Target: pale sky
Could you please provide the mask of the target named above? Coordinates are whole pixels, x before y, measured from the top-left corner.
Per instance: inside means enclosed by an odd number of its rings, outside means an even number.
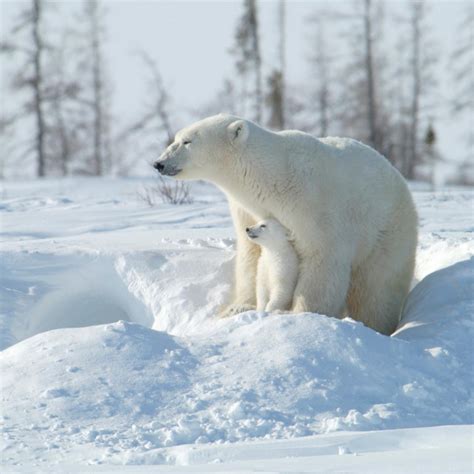
[[[106,0],[108,37],[107,60],[110,73],[114,81],[114,100],[116,112],[129,123],[146,98],[146,70],[133,53],[141,49],[146,50],[158,63],[164,79],[178,108],[185,110],[196,110],[204,103],[212,99],[221,86],[224,77],[233,77],[233,59],[229,53],[232,43],[237,20],[242,11],[242,1],[159,1],[139,1]],[[287,69],[289,82],[295,85],[310,82],[311,74],[307,65],[310,31],[306,18],[328,3],[319,1],[289,1],[287,3]],[[448,95],[450,86],[446,75],[449,71],[447,64],[448,54],[454,47],[457,26],[463,14],[467,1],[431,1],[433,33],[442,58],[439,67],[441,73],[440,96]],[[277,3],[269,0],[259,2],[263,62],[267,67],[276,61],[276,21]],[[460,143],[460,129],[467,127],[465,123],[456,123],[444,113],[445,119],[437,121],[439,143],[442,153],[455,159],[463,153]],[[0,0],[2,38],[10,28],[21,1]],[[80,4],[76,1],[58,1],[62,13],[61,24],[73,21],[73,14]],[[406,7],[408,0],[394,1],[401,14]],[[338,7],[350,9],[350,3],[342,1],[333,1]],[[190,119],[183,114],[177,126],[185,126]],[[1,91],[3,103],[11,104],[3,87]],[[4,76],[8,69],[7,65],[1,69]],[[397,31],[387,31],[388,36]]]

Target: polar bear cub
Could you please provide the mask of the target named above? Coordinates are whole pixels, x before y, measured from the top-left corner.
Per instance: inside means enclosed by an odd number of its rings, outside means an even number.
[[[269,312],[279,310],[284,311],[290,309],[297,280],[299,261],[295,250],[291,242],[291,233],[275,219],[268,219],[259,222],[254,226],[246,228],[248,238],[261,247],[261,254],[258,262],[257,271],[257,310]]]

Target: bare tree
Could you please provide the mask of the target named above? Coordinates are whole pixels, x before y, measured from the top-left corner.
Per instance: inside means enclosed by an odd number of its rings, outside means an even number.
[[[346,29],[339,35],[348,42],[351,53],[348,60],[343,64],[337,72],[340,78],[341,87],[338,93],[337,116],[341,128],[348,134],[369,144],[383,154],[390,156],[391,136],[390,114],[387,108],[385,90],[386,86],[387,64],[383,49],[385,45],[384,36],[385,12],[383,3],[370,0],[359,0],[353,3],[354,7],[354,12],[342,12],[338,19]]]
[[[281,73],[281,96],[282,110],[281,129],[285,128],[285,102],[286,68],[286,4],[285,0],[280,0],[279,7],[279,34],[280,38],[279,47],[280,67]]]
[[[425,150],[423,155],[423,159],[418,160],[425,164],[426,164],[429,169],[429,179],[431,183],[433,192],[437,187],[443,183],[439,182],[440,180],[440,175],[437,168],[442,159],[437,149],[436,145],[437,137],[433,126],[430,122],[423,139],[423,146]]]
[[[424,143],[423,129],[429,129],[429,123],[432,119],[430,110],[432,106],[430,94],[436,83],[433,67],[438,57],[436,46],[430,36],[430,30],[428,20],[429,11],[426,2],[422,0],[417,0],[409,4],[408,17],[396,18],[396,24],[406,28],[406,33],[397,45],[398,49],[402,51],[395,74],[399,84],[399,88],[396,92],[398,97],[398,105],[393,113],[397,138],[396,151],[397,155],[397,163],[402,173],[409,179],[414,179],[417,167],[425,162],[424,155],[429,149]]]
[[[88,58],[87,65],[90,72],[90,98],[85,100],[90,104],[92,116],[93,153],[92,157],[93,169],[93,174],[100,176],[107,170],[109,157],[108,152],[109,112],[107,109],[107,90],[105,73],[104,68],[103,46],[105,30],[104,27],[104,13],[101,3],[97,0],[86,0],[84,4],[84,17],[86,24],[86,40],[88,44],[86,49]]]
[[[466,6],[465,13],[457,28],[458,34],[456,45],[452,55],[451,62],[454,86],[453,110],[455,113],[462,112],[467,109],[474,107],[474,66],[474,5],[471,3]]]
[[[374,64],[373,51],[373,38],[372,23],[373,19],[372,6],[372,0],[364,0],[363,24],[364,24],[363,30],[364,34],[365,46],[364,55],[365,63],[368,109],[367,117],[369,132],[369,138],[371,145],[376,148],[380,147],[379,139],[377,131],[377,112],[375,92]]]
[[[423,1],[415,1],[410,5],[411,13],[409,22],[411,34],[410,36],[411,54],[411,62],[410,73],[412,84],[409,118],[410,118],[408,129],[409,133],[408,138],[408,150],[406,166],[404,168],[404,174],[409,179],[413,179],[415,168],[420,159],[419,154],[419,143],[420,101],[422,90],[422,73],[421,69],[422,65],[421,48],[422,33],[421,24],[424,14],[425,5]]]
[[[56,168],[64,177],[74,171],[74,162],[80,160],[80,154],[87,137],[81,137],[80,131],[87,127],[81,110],[83,106],[80,102],[81,85],[76,75],[71,73],[71,52],[75,50],[70,41],[74,39],[70,31],[64,30],[59,37],[61,46],[54,49],[51,53],[50,63],[47,72],[49,79],[48,86],[45,90],[45,95],[48,99],[49,106],[48,111],[49,118],[48,133],[48,144],[50,168]]]
[[[266,98],[266,103],[269,107],[270,116],[269,114],[268,124],[271,129],[278,130],[282,130],[284,127],[283,95],[283,79],[281,71],[277,70],[274,70],[268,78],[268,92]]]
[[[155,155],[162,149],[163,145],[168,145],[174,140],[174,132],[171,121],[170,97],[157,64],[155,60],[143,51],[138,54],[146,68],[148,76],[148,84],[147,89],[149,92],[145,106],[139,117],[131,124],[126,127],[119,136],[119,141],[130,140],[141,144],[134,147],[140,151],[138,152],[149,156]],[[161,142],[156,139],[163,135],[163,139]]]
[[[32,20],[33,56],[34,72],[30,82],[34,92],[34,104],[37,129],[37,142],[38,164],[37,175],[42,178],[45,174],[45,151],[44,147],[45,131],[45,122],[43,112],[43,104],[42,91],[43,85],[42,62],[42,55],[44,47],[40,29],[41,16],[42,12],[40,0],[33,0]]]
[[[460,167],[460,173],[465,175],[460,179],[464,183],[468,183],[473,184],[474,176],[474,166],[473,162],[474,152],[474,55],[474,5],[471,3],[466,6],[465,13],[457,29],[458,38],[457,36],[456,46],[451,58],[450,65],[452,73],[453,94],[452,101],[452,112],[455,117],[459,119],[463,119],[469,124],[466,137],[467,152]]]
[[[416,163],[418,160],[418,145],[419,117],[421,86],[421,53],[420,49],[421,45],[421,28],[420,24],[424,6],[423,1],[417,1],[411,4],[411,16],[410,21],[412,52],[411,64],[412,86],[410,113],[411,123],[409,129],[409,138],[408,163],[405,172],[405,176],[411,180],[414,176],[414,171]],[[434,137],[434,130],[432,133]]]
[[[45,43],[42,26],[43,20],[43,2],[39,0],[31,0],[20,12],[16,21],[10,33],[11,41],[2,42],[0,51],[5,54],[20,54],[25,59],[18,68],[12,86],[16,91],[28,90],[31,98],[24,105],[22,111],[17,112],[10,120],[18,120],[30,115],[34,116],[35,130],[35,141],[33,147],[28,147],[28,151],[32,148],[36,155],[36,176],[41,177],[45,176],[46,170],[46,160],[45,139],[46,131],[44,85],[45,80],[43,69]],[[17,38],[25,30],[29,30],[30,40]]]
[[[0,147],[2,151],[0,154],[0,179],[5,179],[6,171],[12,156],[14,155],[16,146],[15,127],[14,128],[15,122],[13,118],[7,115],[5,111],[1,109],[0,114]]]
[[[137,56],[145,67],[146,75],[146,89],[148,93],[146,100],[142,109],[134,120],[123,128],[116,138],[118,144],[119,166],[118,174],[127,174],[137,160],[146,159],[150,161],[160,153],[164,146],[169,145],[174,139],[174,125],[173,102],[156,61],[144,51],[139,51]],[[128,159],[120,159],[120,152],[124,149],[129,149]],[[214,108],[220,105],[216,103],[209,106],[210,113],[215,113]],[[202,118],[202,110],[198,115]]]
[[[141,55],[144,62],[148,68],[155,91],[155,100],[153,104],[156,116],[160,121],[167,138],[167,144],[172,143],[174,136],[174,132],[171,126],[170,119],[170,113],[168,109],[169,101],[169,96],[164,86],[163,80],[157,65],[155,61],[152,60],[150,56],[143,52],[142,51]]]
[[[265,101],[269,109],[269,113],[268,124],[270,128],[277,130],[281,130],[285,128],[285,85],[286,57],[285,53],[286,47],[286,32],[285,28],[286,18],[286,9],[285,0],[279,0],[278,5],[278,33],[279,37],[278,46],[278,67],[274,68],[267,79],[267,83],[268,91],[266,95]]]
[[[96,0],[86,0],[81,18],[76,18],[73,29],[68,29],[68,22],[62,19],[61,28],[49,29],[46,40],[45,9],[48,21],[55,20],[54,12],[59,12],[55,21],[62,13],[60,4],[38,0],[33,0],[22,9],[7,42],[2,42],[1,51],[8,54],[16,53],[24,58],[13,71],[12,88],[20,92],[28,91],[27,99],[8,116],[19,129],[24,119],[32,120],[34,128],[34,143],[17,141],[19,150],[23,148],[17,159],[35,155],[37,177],[49,174],[68,174],[76,172],[91,174],[103,174],[107,168],[106,163],[109,156],[109,130],[110,114],[108,108],[108,84],[105,79],[104,60],[102,52],[103,32],[103,15]],[[30,129],[27,124],[21,129]]]
[[[310,25],[315,32],[314,45],[312,48],[313,53],[309,59],[313,73],[311,77],[311,88],[313,92],[311,95],[311,108],[313,115],[316,111],[317,116],[315,133],[320,136],[325,136],[328,134],[330,109],[330,87],[329,83],[330,73],[330,59],[326,40],[325,29],[325,19],[323,13],[319,13],[310,19]]]
[[[262,70],[258,24],[258,16],[256,0],[244,0],[244,12],[238,24],[235,36],[235,45],[232,51],[236,58],[236,65],[237,71],[241,78],[242,86],[242,98],[245,104],[248,97],[252,100],[253,118],[256,122],[261,122],[262,114]],[[254,84],[252,92],[247,91],[248,86],[247,82],[249,75],[253,75],[254,80]],[[243,113],[246,113],[244,108]]]

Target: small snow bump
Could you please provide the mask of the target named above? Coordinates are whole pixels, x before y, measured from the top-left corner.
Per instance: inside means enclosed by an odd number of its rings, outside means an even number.
[[[438,358],[449,355],[449,351],[440,347],[432,347],[434,348],[430,348],[426,349],[426,353],[427,352],[434,358]]]
[[[209,438],[206,436],[201,435],[195,440],[195,444],[205,444],[210,442]]]
[[[338,455],[343,455],[352,454],[352,451],[346,446],[338,446]]]
[[[99,434],[98,431],[94,430],[86,430],[83,432],[83,436],[86,441],[91,442],[95,440]]]
[[[116,332],[126,332],[128,328],[127,322],[123,320],[120,320],[110,326],[112,326],[112,328],[111,329]]]
[[[235,419],[242,418],[244,415],[244,411],[240,402],[234,402],[229,408],[228,413],[231,418]]]
[[[161,423],[157,421],[152,421],[147,427],[150,429],[154,430],[158,430],[158,429],[162,428],[162,423]]]
[[[361,323],[357,321],[350,317],[344,317],[342,320],[342,321],[355,325],[361,324]]]
[[[427,390],[423,387],[417,382],[415,381],[416,382],[405,384],[402,388],[403,392],[406,396],[411,398],[424,400],[430,398],[430,395]]]
[[[70,394],[66,389],[62,388],[52,388],[54,389],[49,389],[43,392],[42,395],[45,398],[52,399],[65,397],[69,397],[71,395]]]
[[[344,425],[349,427],[354,426],[358,426],[363,425],[367,422],[366,421],[364,417],[358,410],[353,409],[349,410],[349,411],[347,415],[342,421]]]

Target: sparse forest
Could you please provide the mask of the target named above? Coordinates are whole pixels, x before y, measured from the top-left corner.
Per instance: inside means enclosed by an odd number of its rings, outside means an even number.
[[[376,148],[409,179],[432,180],[435,163],[450,160],[438,153],[436,140],[442,133],[436,121],[435,107],[450,105],[452,120],[472,120],[474,79],[472,64],[474,17],[472,5],[468,5],[452,50],[441,53],[433,37],[430,3],[424,0],[410,1],[402,15],[393,11],[389,1],[359,0],[327,6],[315,1],[314,13],[304,24],[308,40],[307,50],[302,52],[311,74],[294,84],[288,80],[286,61],[287,37],[293,33],[287,27],[288,1],[273,1],[276,21],[272,33],[261,27],[259,0],[242,0],[240,17],[236,19],[232,48],[227,52],[234,63],[234,75],[222,78],[223,88],[193,113],[196,119],[221,111],[238,114],[274,129],[297,128],[319,136],[334,135],[354,137]],[[176,130],[175,118],[190,113],[175,101],[167,87],[167,73],[160,69],[160,60],[153,53],[153,47],[135,54],[141,58],[149,99],[140,114],[126,118],[126,124],[119,124],[113,115],[114,79],[109,69],[106,42],[112,40],[107,29],[107,7],[99,0],[83,0],[75,22],[62,22],[57,3],[43,0],[32,0],[19,5],[16,20],[10,31],[3,32],[0,47],[0,61],[16,65],[3,91],[16,99],[16,111],[0,111],[0,177],[20,176],[19,170],[34,170],[34,176],[101,175],[131,175],[135,162],[155,156],[172,138]],[[456,164],[455,183],[472,184],[473,131],[465,137],[467,151],[464,160]],[[452,95],[448,98],[439,94],[436,66],[440,62],[449,64]],[[265,56],[262,41],[270,32],[276,39],[277,59]],[[338,47],[330,47],[329,30],[338,30]],[[400,32],[388,38],[387,31],[395,28]]]

